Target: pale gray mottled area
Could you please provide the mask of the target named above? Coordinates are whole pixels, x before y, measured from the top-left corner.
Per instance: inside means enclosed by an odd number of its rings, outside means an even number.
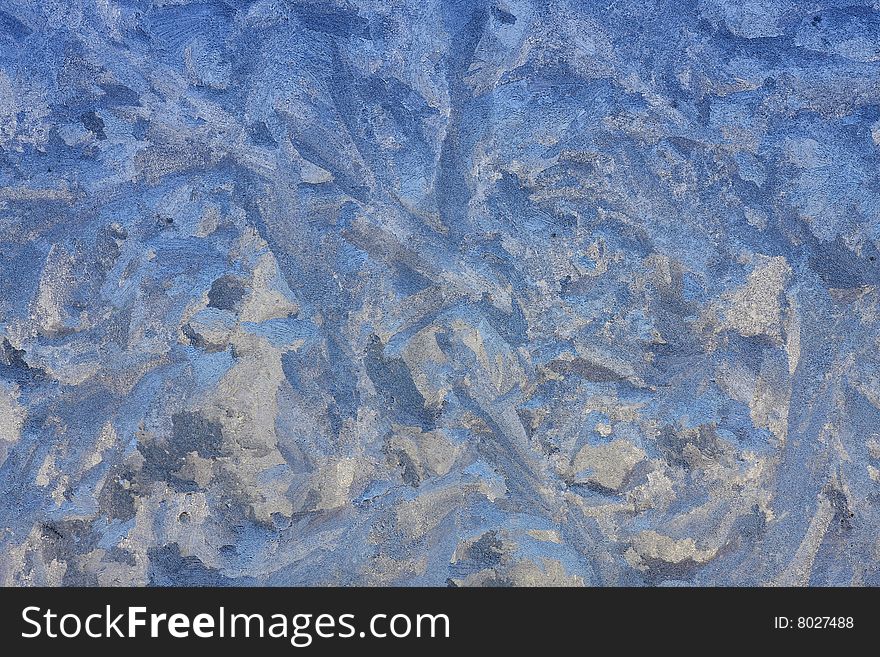
[[[880,5],[870,0],[547,1],[530,0],[215,0],[0,0],[0,583],[7,585],[233,584],[438,585],[880,585],[880,388],[878,322],[880,207]]]

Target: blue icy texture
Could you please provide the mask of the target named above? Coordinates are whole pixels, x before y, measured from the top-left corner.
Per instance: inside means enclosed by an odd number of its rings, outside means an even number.
[[[707,0],[699,2],[498,0],[224,1],[4,0],[0,5],[0,578],[4,585],[228,584],[503,585],[880,585],[880,355],[878,289],[880,278],[880,6],[870,1]]]

